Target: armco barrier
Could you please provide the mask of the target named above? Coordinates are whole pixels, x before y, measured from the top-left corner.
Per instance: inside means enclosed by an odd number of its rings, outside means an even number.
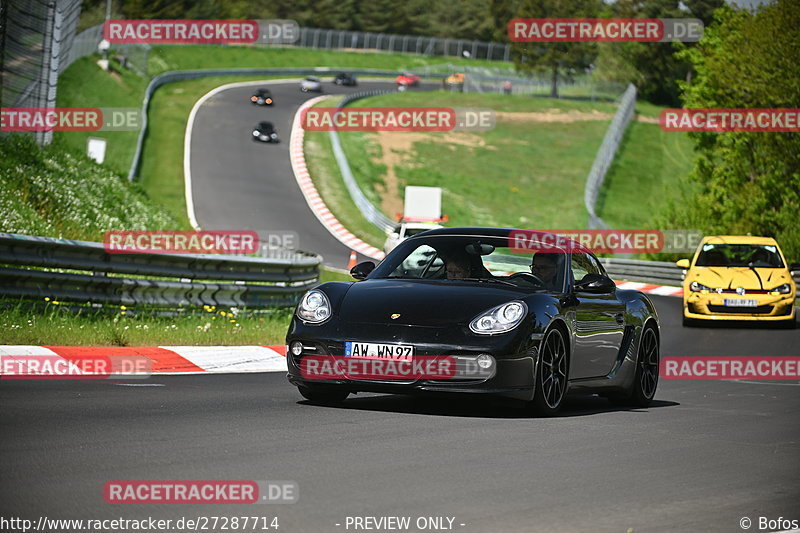
[[[617,258],[600,258],[601,261],[610,277],[616,280],[627,280],[664,285],[681,286],[684,278],[684,270],[678,267],[672,262],[649,261]],[[800,271],[792,273],[795,284],[800,292]]]
[[[633,84],[629,84],[620,101],[618,109],[605,135],[587,178],[584,194],[585,206],[589,214],[589,227],[593,229],[604,229],[609,227],[596,213],[596,203],[604,182],[606,174],[613,161],[622,138],[633,116],[635,109],[637,89]]]
[[[681,286],[683,278],[683,270],[676,266],[675,262],[666,262],[611,258],[601,258],[600,260],[605,268],[610,277],[616,280],[626,280],[665,285]]]
[[[176,254],[110,254],[98,243],[0,233],[0,292],[5,296],[36,298],[49,298],[66,301],[118,305],[140,305],[162,307],[200,306],[204,305],[239,306],[252,308],[294,305],[301,294],[318,282],[320,256],[299,252],[286,259],[268,259],[240,256]]]
[[[353,175],[346,156],[342,148],[339,136],[335,129],[330,129],[329,134],[333,153],[349,193],[355,204],[367,220],[384,232],[390,232],[395,223],[370,202],[358,185]],[[342,99],[336,108],[340,109],[354,101],[364,98],[394,92],[383,90],[374,90],[355,93]]]

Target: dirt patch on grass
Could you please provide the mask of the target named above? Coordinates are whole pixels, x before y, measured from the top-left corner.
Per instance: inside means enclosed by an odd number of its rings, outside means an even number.
[[[448,145],[455,149],[455,145],[496,150],[495,146],[488,145],[483,137],[479,134],[463,132],[373,132],[370,137],[381,147],[381,158],[375,162],[385,165],[387,169],[383,187],[379,187],[378,192],[381,198],[381,209],[390,216],[403,212],[404,205],[403,194],[395,169],[399,166],[413,164],[413,143],[427,143],[434,142]]]
[[[605,121],[613,119],[613,114],[596,111],[565,111],[557,109],[547,109],[549,110],[538,112],[497,112],[496,115],[497,122],[524,123],[571,123],[583,121]]]
[[[480,133],[464,132],[374,132],[369,135],[380,146],[382,156],[374,162],[385,165],[387,170],[383,185],[378,187],[383,212],[392,216],[403,211],[403,191],[396,172],[397,166],[414,164],[413,155],[413,143],[437,143],[449,145],[453,150],[458,146],[496,150],[497,146],[487,144],[485,139]],[[609,121],[613,119],[614,114],[597,111],[566,111],[554,108],[539,112],[496,112],[497,123],[531,124],[536,123],[572,123],[586,121]],[[658,123],[658,119],[639,115],[635,119],[640,122]]]
[[[613,119],[614,114],[597,111],[567,111],[556,109],[550,109],[540,112],[496,112],[496,118],[498,122],[519,123],[570,123],[586,121],[609,121]],[[635,119],[639,122],[658,124],[658,118],[637,115]]]

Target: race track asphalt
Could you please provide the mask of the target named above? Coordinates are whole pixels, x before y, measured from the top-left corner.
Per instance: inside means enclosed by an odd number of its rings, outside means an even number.
[[[305,402],[281,373],[155,377],[134,388],[112,381],[2,380],[0,390],[0,516],[34,518],[170,518],[208,516],[277,516],[283,533],[354,531],[344,527],[346,516],[454,516],[454,530],[466,532],[555,531],[740,531],[739,519],[749,517],[756,532],[758,516],[800,518],[800,387],[797,382],[661,381],[654,405],[646,409],[624,409],[592,396],[570,398],[559,417],[540,420],[504,404],[471,397],[439,398],[367,395],[353,396],[340,407],[320,407]],[[291,505],[108,505],[102,492],[105,481],[138,479],[293,480],[299,484],[299,502]],[[677,298],[653,297],[662,319],[662,355],[800,355],[800,330],[718,328],[683,329],[679,322],[680,302]]]
[[[294,232],[298,237],[297,248],[321,254],[327,266],[343,268],[348,264],[350,250],[327,231],[313,214],[304,199],[293,174],[289,157],[289,142],[293,118],[301,103],[319,94],[301,92],[297,81],[268,85],[275,99],[275,106],[261,107],[250,104],[249,99],[256,87],[237,87],[222,91],[208,99],[197,111],[191,137],[191,164],[192,186],[196,217],[202,229],[251,230],[264,234],[285,231]],[[339,87],[325,80],[323,94],[343,94],[376,89],[394,89],[394,82],[361,80],[358,87]],[[255,125],[264,120],[273,122],[282,141],[278,144],[256,143],[251,134]]]

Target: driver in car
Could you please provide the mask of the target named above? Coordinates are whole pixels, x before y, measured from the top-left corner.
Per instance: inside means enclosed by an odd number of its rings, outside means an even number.
[[[454,280],[470,278],[487,278],[492,275],[486,270],[478,256],[474,256],[463,253],[454,253],[452,252],[445,257],[446,263],[446,278],[449,280]]]
[[[531,266],[531,273],[539,278],[545,283],[545,287],[550,290],[556,290],[560,288],[557,285],[558,254],[554,253],[539,252],[533,256]]]

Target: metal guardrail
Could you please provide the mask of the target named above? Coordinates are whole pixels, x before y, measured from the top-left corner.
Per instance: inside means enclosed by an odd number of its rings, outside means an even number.
[[[647,283],[676,286],[682,286],[685,270],[677,266],[672,262],[668,262],[612,258],[600,258],[601,262],[610,276],[614,279],[622,279]],[[795,284],[800,292],[800,270],[792,273]]]
[[[211,305],[257,308],[294,305],[303,292],[317,284],[319,276],[320,256],[296,252],[292,259],[264,259],[255,257],[181,254],[111,254],[99,243],[0,233],[0,291],[3,295],[32,298],[49,298],[66,301],[118,305],[135,305],[173,308],[177,307]]]
[[[589,214],[589,227],[593,229],[604,229],[608,228],[604,221],[595,212],[596,203],[607,172],[613,161],[621,140],[634,113],[636,101],[636,88],[633,84],[629,84],[620,101],[618,109],[606,133],[587,178],[584,194],[585,206]]]
[[[148,111],[151,99],[156,89],[168,83],[212,76],[263,76],[286,75],[296,76],[333,74],[344,71],[363,76],[397,76],[400,72],[377,69],[355,69],[318,67],[316,68],[281,68],[263,69],[243,68],[213,69],[177,71],[172,71],[161,74],[152,78],[145,91],[141,111],[141,121],[142,125],[137,140],[135,153],[128,176],[129,181],[133,181],[138,176],[144,141],[147,133],[148,123]]]
[[[382,231],[389,232],[395,226],[394,222],[371,203],[360,188],[353,175],[346,156],[342,148],[339,134],[332,128],[329,133],[333,153],[348,191],[355,204],[366,219]],[[365,91],[349,95],[341,100],[337,107],[339,110],[354,101],[364,98],[394,92],[385,90],[376,90],[372,91]]]
[[[683,269],[677,267],[674,262],[669,262],[638,260],[615,258],[599,258],[609,275],[614,279],[622,279],[641,282],[664,285],[681,286],[683,278]]]

